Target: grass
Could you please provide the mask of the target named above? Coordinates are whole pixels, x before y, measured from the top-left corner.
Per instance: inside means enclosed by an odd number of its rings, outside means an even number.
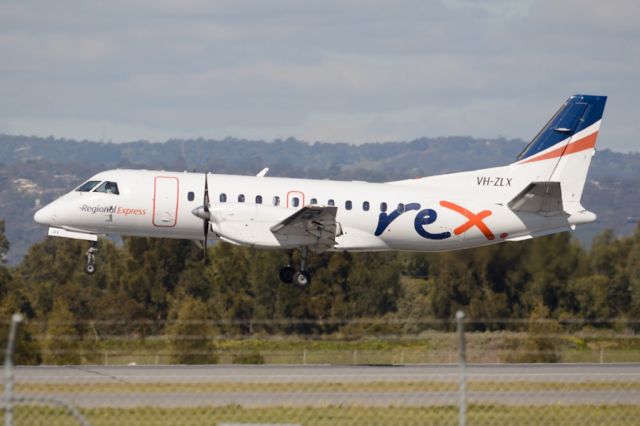
[[[159,393],[178,392],[201,393],[284,392],[312,393],[317,392],[453,392],[458,391],[458,383],[454,380],[450,381],[365,381],[361,382],[319,381],[267,382],[211,382],[163,383],[159,382],[141,383],[97,382],[84,384],[80,383],[18,383],[15,387],[16,392],[22,395],[38,393],[56,394],[71,393]],[[467,389],[471,392],[493,392],[506,391],[510,392],[555,391],[602,391],[633,390],[640,391],[640,381],[589,381],[573,382],[503,381],[472,381],[467,384]]]
[[[223,423],[298,424],[308,426],[337,426],[376,425],[380,426],[413,425],[448,425],[457,424],[458,410],[455,406],[435,407],[370,407],[348,406],[247,408],[231,405],[217,408],[205,407],[166,409],[146,408],[120,409],[105,408],[80,410],[93,426],[122,425],[215,425]],[[495,405],[469,405],[468,410],[468,423],[480,426],[496,425],[545,424],[580,425],[636,425],[640,414],[640,405],[593,406],[583,405],[569,406],[535,407],[529,406],[519,407]],[[15,409],[16,425],[45,424],[53,426],[72,425],[78,424],[64,410],[38,406],[20,406]]]
[[[380,337],[355,340],[324,339],[310,340],[299,337],[284,338],[267,336],[242,339],[218,339],[214,344],[219,363],[232,363],[246,354],[259,355],[265,364],[396,364],[451,363],[457,360],[457,340],[452,333],[431,333],[417,338]],[[173,360],[170,346],[165,339],[157,337],[142,339],[83,341],[80,350],[82,354],[82,363],[103,365],[142,364],[171,364]],[[554,359],[561,362],[640,362],[640,338],[625,336],[607,337],[606,345],[601,346],[598,337],[577,339],[568,335],[554,338]],[[524,343],[528,336],[522,333],[508,332],[490,332],[486,333],[467,333],[467,357],[469,362],[488,362],[531,361],[530,350]]]

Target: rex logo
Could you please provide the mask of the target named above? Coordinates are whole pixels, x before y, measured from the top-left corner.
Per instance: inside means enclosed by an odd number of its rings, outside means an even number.
[[[378,223],[374,234],[379,237],[388,227],[393,221],[403,214],[409,211],[419,211],[416,215],[414,221],[414,228],[417,233],[424,238],[434,240],[441,240],[451,238],[451,233],[447,232],[433,233],[427,230],[426,226],[436,222],[438,215],[437,211],[429,208],[421,210],[421,205],[418,203],[410,203],[405,205],[402,209],[398,208],[390,213],[380,212]],[[477,227],[488,240],[494,240],[495,236],[488,226],[482,221],[493,213],[489,210],[483,210],[476,214],[461,206],[452,202],[443,200],[439,202],[441,206],[454,211],[465,217],[468,220],[453,230],[455,235],[459,235],[467,231],[473,227]]]
[[[454,229],[454,234],[459,235],[465,232],[475,226],[481,231],[488,240],[494,240],[495,236],[489,228],[483,221],[484,219],[493,213],[489,210],[484,210],[476,214],[475,214],[463,207],[455,203],[442,200],[444,201],[440,201],[440,205],[449,209],[456,211],[467,218],[467,222],[466,222]]]

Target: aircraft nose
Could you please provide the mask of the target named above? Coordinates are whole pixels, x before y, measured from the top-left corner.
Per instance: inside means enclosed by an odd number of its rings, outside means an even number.
[[[55,219],[54,211],[51,207],[51,205],[48,205],[35,212],[34,216],[34,221],[38,223],[48,225],[52,224]]]

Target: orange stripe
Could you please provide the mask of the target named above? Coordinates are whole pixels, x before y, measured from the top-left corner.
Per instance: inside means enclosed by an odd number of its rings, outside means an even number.
[[[598,132],[597,131],[575,142],[569,144],[566,148],[564,155],[566,155],[578,152],[595,147]]]
[[[525,161],[521,164],[555,158],[589,149],[595,147],[598,131],[595,132],[583,138],[569,144],[567,146],[558,148],[543,155]]]

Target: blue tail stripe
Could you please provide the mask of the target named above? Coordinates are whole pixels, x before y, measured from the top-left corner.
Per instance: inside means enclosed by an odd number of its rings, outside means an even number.
[[[558,143],[588,127],[602,118],[607,96],[579,95],[574,95],[569,98],[560,108],[552,118],[526,147],[518,157],[517,160],[525,159],[538,153]]]

